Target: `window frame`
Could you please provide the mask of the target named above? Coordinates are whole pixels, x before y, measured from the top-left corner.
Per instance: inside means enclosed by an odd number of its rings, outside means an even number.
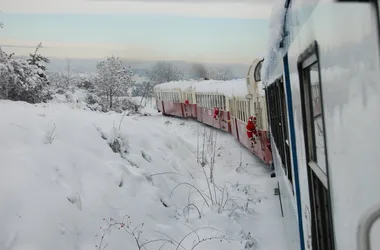
[[[326,137],[326,127],[325,123],[323,93],[323,86],[320,68],[320,61],[317,41],[314,41],[299,57],[297,63],[298,74],[299,78],[300,96],[302,111],[302,119],[304,139],[304,144],[306,156],[306,164],[308,180],[308,188],[311,208],[312,248],[316,250],[327,248],[333,250],[335,249],[335,243],[332,207],[329,176],[328,151]],[[311,67],[317,63],[318,65],[319,99],[320,104],[323,132],[324,153],[324,158],[326,169],[325,175],[322,170],[318,165],[316,147],[315,129],[314,120],[314,111],[312,89],[313,88],[310,75]],[[325,192],[327,197],[321,197],[321,192]],[[321,183],[323,189],[317,189]],[[320,208],[322,204],[324,207]]]

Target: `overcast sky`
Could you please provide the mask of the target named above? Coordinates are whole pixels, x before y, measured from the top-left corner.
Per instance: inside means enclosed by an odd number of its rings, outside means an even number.
[[[31,47],[42,41],[45,48],[43,53],[49,56],[79,58],[102,58],[113,54],[128,59],[157,60],[182,60],[206,62],[250,63],[255,56],[262,56],[266,47],[266,41],[268,33],[268,20],[272,7],[272,0],[204,0],[200,1],[180,0],[168,0],[164,1],[156,0],[94,0],[90,1],[80,0],[0,0],[1,11],[0,18],[4,23],[4,27],[0,32],[0,43],[6,51],[11,51],[17,54],[25,54],[31,51]]]

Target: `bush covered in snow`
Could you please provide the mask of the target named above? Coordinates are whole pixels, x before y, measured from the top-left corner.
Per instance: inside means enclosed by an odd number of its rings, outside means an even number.
[[[39,44],[34,54],[31,54],[31,58],[27,59],[19,58],[14,57],[14,53],[9,55],[0,49],[0,98],[18,101],[25,101],[31,103],[45,102],[52,98],[48,89],[48,82],[45,73],[45,66],[42,64],[50,61],[46,58],[37,53],[40,46]]]

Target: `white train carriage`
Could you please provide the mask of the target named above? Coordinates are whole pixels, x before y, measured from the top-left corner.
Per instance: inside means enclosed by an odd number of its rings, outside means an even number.
[[[270,125],[272,151],[285,219],[285,226],[289,235],[288,249],[315,250],[359,250],[380,249],[380,118],[379,114],[380,105],[379,8],[378,1],[326,1],[286,0],[272,15],[270,46],[262,68],[263,82],[266,88]]]

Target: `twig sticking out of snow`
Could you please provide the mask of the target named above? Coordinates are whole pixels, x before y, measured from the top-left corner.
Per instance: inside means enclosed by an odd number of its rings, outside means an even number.
[[[55,139],[55,135],[54,133],[56,128],[56,124],[53,122],[51,125],[51,127],[47,132],[45,135],[45,144],[52,144],[53,140]]]
[[[178,250],[180,249],[185,250],[194,250],[202,243],[213,240],[226,241],[230,243],[233,239],[229,239],[219,230],[215,228],[208,226],[193,229],[179,240],[175,240],[170,236],[162,232],[156,231],[151,231],[162,236],[160,238],[152,239],[148,239],[142,240],[144,232],[143,228],[145,223],[141,223],[136,226],[132,226],[132,224],[130,216],[126,215],[121,222],[116,221],[112,218],[106,219],[107,218],[102,219],[108,224],[104,227],[101,227],[102,233],[99,240],[99,244],[96,244],[95,246],[97,250],[105,250],[109,244],[105,242],[106,240],[106,235],[110,233],[112,229],[124,230],[125,232],[133,238],[136,244],[136,250],[143,250],[141,249],[150,250],[146,247],[153,243],[161,242],[163,244],[157,249],[162,249],[163,245],[169,244],[173,246],[173,249]],[[216,235],[209,237],[202,238],[198,233],[200,230],[209,231],[214,233],[218,233],[221,235]],[[193,242],[191,248],[186,248],[182,243],[191,237],[191,236],[195,236],[196,238]],[[99,237],[96,233],[95,237]]]

